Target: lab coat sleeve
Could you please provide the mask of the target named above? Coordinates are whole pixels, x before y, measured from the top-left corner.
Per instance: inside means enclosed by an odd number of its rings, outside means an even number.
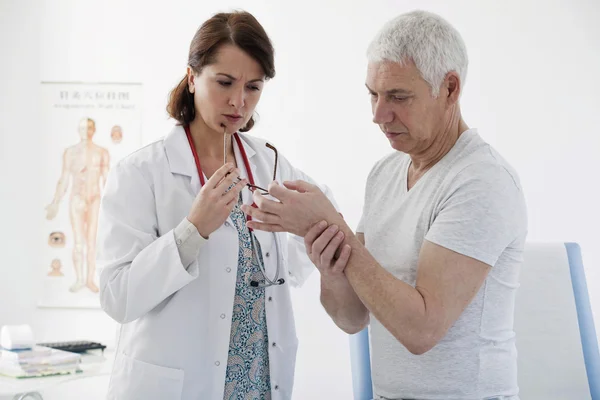
[[[301,287],[306,281],[315,269],[314,265],[307,255],[303,237],[288,233],[288,243],[287,247],[288,253],[288,269],[289,273],[288,280],[295,287]],[[317,186],[327,197],[331,202],[337,211],[340,212],[339,208],[331,190],[327,185],[317,182],[309,176],[300,170],[292,166],[290,162],[284,157],[280,156],[279,165],[281,173],[276,179],[283,181],[286,180],[303,180]]]
[[[100,284],[100,302],[103,309],[107,314],[120,323],[131,322],[146,314],[174,293],[195,279],[199,274],[199,268],[196,261],[186,268],[182,262],[175,235],[173,230],[158,236],[158,226],[153,189],[137,166],[123,162],[113,167],[109,174],[101,203],[98,228],[97,251],[97,262]]]

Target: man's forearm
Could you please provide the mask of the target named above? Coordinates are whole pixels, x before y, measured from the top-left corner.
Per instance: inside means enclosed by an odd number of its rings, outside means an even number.
[[[346,278],[342,278],[330,279],[321,277],[321,302],[327,312],[336,324],[341,329],[347,333],[352,334],[356,333],[363,329],[369,322],[369,314],[368,310],[361,301]]]
[[[346,235],[345,244],[349,244],[352,248],[352,252],[345,270],[345,274],[356,295],[372,315],[388,329],[392,335],[413,353],[420,354],[427,351],[430,343],[435,342],[437,334],[437,326],[433,317],[427,310],[425,298],[420,291],[408,284],[396,278],[377,263],[362,243],[353,235],[348,234],[348,228],[344,226],[343,230]]]

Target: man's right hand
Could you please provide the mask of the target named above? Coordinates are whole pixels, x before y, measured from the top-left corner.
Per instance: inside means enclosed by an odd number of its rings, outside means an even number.
[[[347,244],[342,247],[344,239],[344,234],[340,231],[338,226],[334,225],[328,226],[327,221],[321,221],[313,226],[307,233],[304,238],[306,250],[309,257],[321,274],[322,281],[333,283],[342,281],[348,282],[344,272],[351,253],[351,246]]]
[[[208,239],[209,235],[221,226],[230,214],[237,201],[239,194],[248,182],[245,178],[238,181],[240,172],[233,164],[229,163],[224,165],[215,172],[200,190],[192,205],[191,209],[187,218],[197,229],[201,236]]]

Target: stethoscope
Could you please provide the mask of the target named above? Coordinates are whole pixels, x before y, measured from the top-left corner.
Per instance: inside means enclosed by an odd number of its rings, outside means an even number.
[[[283,278],[279,278],[280,272],[281,255],[279,239],[276,233],[272,232],[276,246],[277,260],[275,277],[271,280],[267,275],[264,266],[264,262],[261,262],[260,254],[258,254],[258,243],[252,229],[248,227],[254,255],[260,270],[265,280],[264,283],[253,279],[249,283],[252,288],[262,288],[270,286],[282,285],[286,282]],[[195,162],[200,181],[202,187],[205,183],[205,179],[202,170],[197,152],[193,140],[189,126],[185,126],[185,131]],[[248,180],[251,185],[255,185],[252,171],[243,145],[236,131],[233,135],[243,160],[244,166],[248,174]],[[252,217],[246,214],[246,222],[250,221]],[[258,207],[253,202],[252,207]]]

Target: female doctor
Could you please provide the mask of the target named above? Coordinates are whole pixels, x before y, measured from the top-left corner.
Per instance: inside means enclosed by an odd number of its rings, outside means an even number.
[[[267,80],[275,76],[273,47],[263,28],[251,14],[244,12],[215,14],[199,28],[191,43],[186,76],[172,92],[167,110],[178,123],[168,135],[123,159],[110,171],[101,206],[98,244],[101,304],[106,313],[121,324],[116,356],[109,387],[109,399],[129,400],[140,399],[291,399],[297,344],[289,285],[301,285],[313,267],[305,252],[302,238],[249,230],[241,204],[252,205],[253,191],[262,191],[274,180],[311,180],[291,165],[269,142],[244,134],[254,126],[253,114]]]

